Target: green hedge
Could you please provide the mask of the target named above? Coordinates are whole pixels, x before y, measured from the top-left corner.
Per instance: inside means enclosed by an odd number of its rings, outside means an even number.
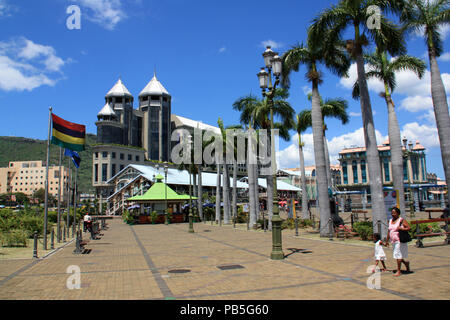
[[[373,227],[372,222],[368,221],[367,222],[363,221],[361,222],[355,222],[353,225],[353,227],[354,231],[358,233],[362,240],[369,240],[372,238],[373,232]]]
[[[27,245],[27,239],[29,238],[29,234],[27,231],[19,229],[14,229],[9,231],[0,233],[0,240],[1,246],[6,247],[26,247]]]

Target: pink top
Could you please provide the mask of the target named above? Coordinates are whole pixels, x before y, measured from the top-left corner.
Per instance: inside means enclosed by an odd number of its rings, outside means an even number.
[[[398,242],[400,241],[399,237],[399,233],[398,229],[402,220],[403,219],[399,217],[394,224],[393,222],[392,224],[392,219],[390,219],[389,224],[389,232],[390,242],[393,243]]]

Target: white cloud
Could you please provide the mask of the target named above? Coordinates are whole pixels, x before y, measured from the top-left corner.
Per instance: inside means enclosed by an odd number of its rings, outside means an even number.
[[[267,46],[271,46],[272,49],[278,49],[284,47],[284,44],[280,42],[278,42],[271,40],[266,40],[261,42],[261,47],[262,45],[265,49]]]
[[[333,165],[338,163],[339,152],[345,148],[356,147],[361,147],[365,146],[363,128],[360,128],[354,131],[330,139],[328,136],[328,144],[330,159],[330,161]],[[298,137],[296,133],[291,140],[292,144],[277,153],[277,161],[279,168],[288,168],[299,167]],[[314,157],[313,134],[305,134],[301,136],[304,143],[305,143],[304,150],[305,165],[314,165]],[[387,136],[383,136],[380,132],[376,130],[376,134],[377,144],[379,145],[387,139]]]
[[[10,4],[8,4],[6,0],[0,0],[0,18],[5,17],[11,16],[10,12],[12,8]]]
[[[431,110],[433,106],[432,98],[428,96],[411,96],[406,98],[401,101],[400,108],[403,109],[407,110],[411,112],[415,112]]]
[[[312,90],[310,86],[303,86],[302,89],[304,93],[306,96],[311,93],[312,93]]]
[[[361,113],[354,112],[350,112],[349,115],[352,117],[361,117]]]
[[[58,80],[53,78],[51,74],[56,72],[61,73],[61,69],[69,60],[65,61],[56,55],[56,51],[50,46],[41,45],[22,37],[8,42],[0,42],[0,89],[6,91],[21,91],[26,90],[30,91],[43,85],[54,86]]]
[[[446,52],[444,53],[438,58],[439,60],[447,62],[450,61],[450,52]]]
[[[219,53],[222,53],[226,51],[226,47],[224,46],[219,49]]]
[[[427,148],[438,147],[440,146],[438,134],[436,126],[432,125],[421,125],[416,122],[408,123],[408,124],[404,125],[401,131],[401,137],[406,136],[410,141],[415,141],[419,140],[422,145]]]
[[[83,7],[88,9],[87,15],[82,7],[82,16],[86,17],[89,20],[100,25],[106,29],[111,30],[115,28],[118,23],[127,17],[125,13],[122,8],[121,0],[73,0],[78,3]]]

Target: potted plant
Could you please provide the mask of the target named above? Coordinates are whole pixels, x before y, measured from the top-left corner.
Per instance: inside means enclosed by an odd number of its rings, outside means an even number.
[[[152,224],[155,224],[157,220],[158,216],[157,211],[153,211],[152,213],[151,211],[151,220]]]

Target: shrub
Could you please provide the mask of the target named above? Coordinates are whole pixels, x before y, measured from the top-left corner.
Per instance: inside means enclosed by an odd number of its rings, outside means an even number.
[[[155,224],[157,220],[158,216],[157,211],[153,211],[152,213],[151,211],[151,220],[153,224]]]
[[[264,227],[264,221],[265,219],[265,225],[267,229],[269,225],[269,221],[268,218],[265,218],[264,220],[262,219],[258,219],[257,222],[257,226],[258,224],[260,228],[263,229]]]
[[[29,234],[24,230],[16,229],[14,229],[7,232],[2,232],[0,236],[1,244],[4,247],[10,247],[21,246],[26,247],[27,245],[27,239],[29,238]]]
[[[294,229],[295,227],[295,219],[291,218],[289,218],[283,221],[281,226],[282,230],[285,229]]]
[[[313,221],[310,219],[299,219],[299,226],[300,228],[304,228],[308,227],[313,226]]]
[[[236,223],[247,223],[247,213],[243,212],[242,207],[243,206],[239,206],[238,209],[238,211],[236,219]]]
[[[368,221],[367,222],[363,221],[364,222],[357,222],[353,224],[353,229],[358,233],[362,240],[369,240],[371,237],[373,233],[373,227],[372,222]]]
[[[432,223],[426,223],[411,225],[410,223],[411,229],[409,233],[412,238],[415,238],[417,234],[430,233],[439,233],[441,230],[439,225],[436,221]]]

